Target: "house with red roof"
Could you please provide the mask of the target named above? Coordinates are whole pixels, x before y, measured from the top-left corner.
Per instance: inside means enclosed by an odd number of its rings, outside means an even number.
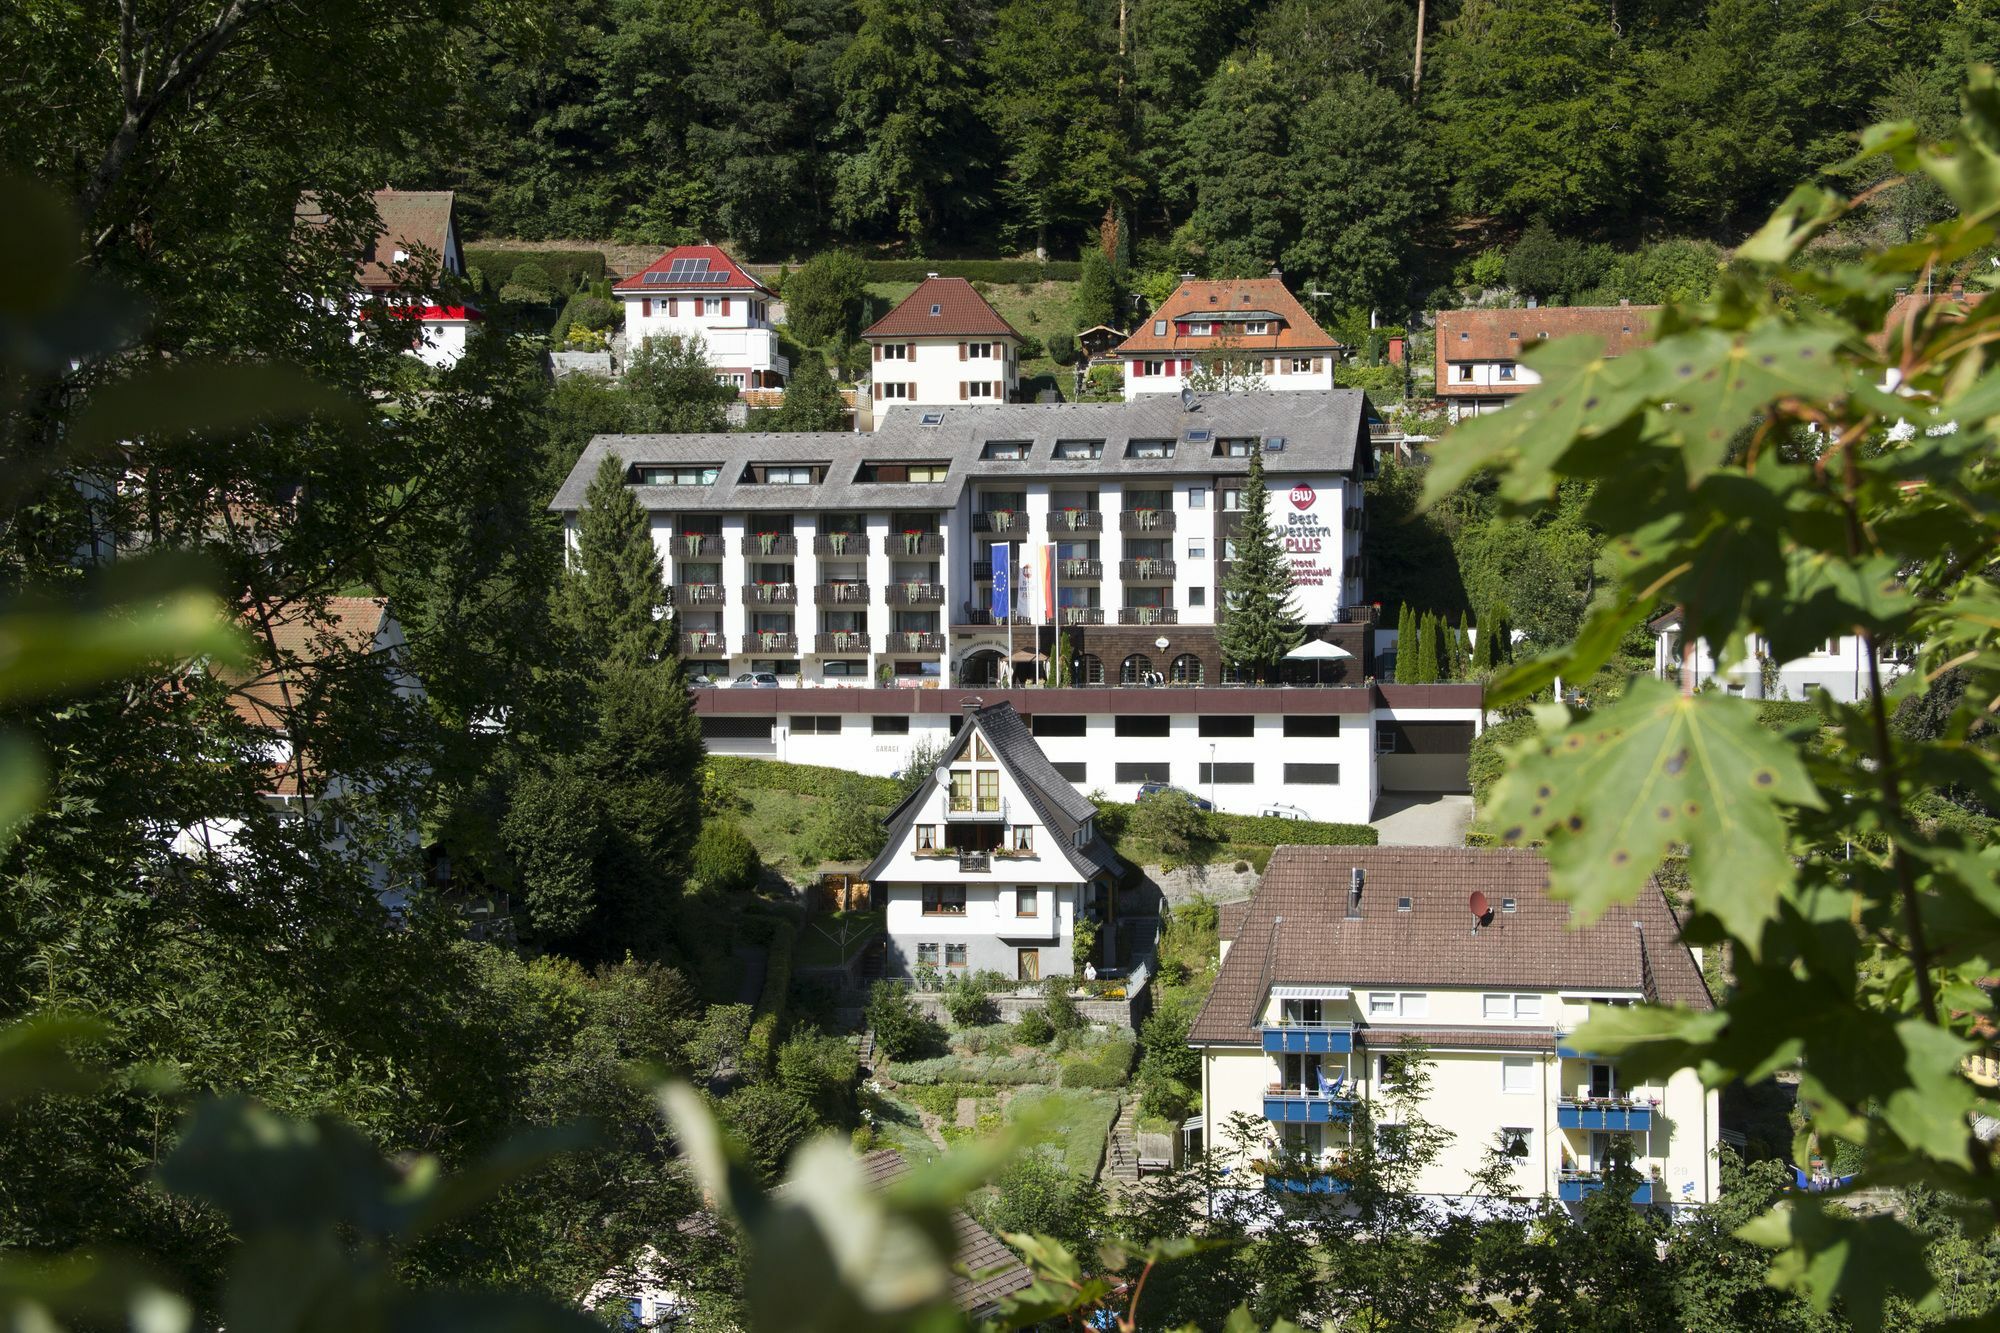
[[[860,335],[871,346],[871,374],[866,393],[857,397],[857,417],[864,430],[880,423],[891,408],[1013,402],[1018,395],[1021,336],[965,279],[929,275],[910,295]]]
[[[1636,306],[1623,302],[1609,307],[1540,307],[1438,311],[1436,318],[1436,396],[1445,403],[1452,421],[1498,410],[1539,382],[1539,375],[1519,361],[1524,351],[1543,342],[1581,334],[1600,339],[1607,359],[1650,347],[1659,306]]]
[[[485,319],[482,310],[459,297],[436,297],[436,289],[462,285],[466,272],[463,251],[455,225],[453,192],[382,189],[373,196],[380,224],[358,267],[358,281],[365,294],[384,300],[390,318],[409,321],[415,326],[410,353],[434,368],[446,369],[462,358],[473,329]],[[418,288],[428,295],[409,294]]]
[[[1279,390],[1329,390],[1334,388],[1334,367],[1341,345],[1306,312],[1275,270],[1268,278],[1206,281],[1185,277],[1173,294],[1112,353],[1123,367],[1126,402],[1147,394],[1178,393],[1183,387]]]
[[[719,382],[744,390],[781,389],[789,378],[789,362],[779,351],[774,312],[776,295],[718,246],[686,245],[669,249],[650,265],[614,284],[614,295],[624,303],[627,344],[636,349],[646,338],[671,336],[700,339]]]

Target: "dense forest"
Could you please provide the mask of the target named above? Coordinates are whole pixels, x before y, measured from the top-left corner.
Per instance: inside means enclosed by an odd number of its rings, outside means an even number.
[[[407,123],[379,172],[401,186],[454,185],[475,235],[668,242],[725,238],[753,259],[797,258],[834,243],[938,257],[1044,248],[1063,259],[1122,219],[1138,267],[1228,275],[1281,267],[1346,305],[1396,305],[1467,257],[1543,218],[1562,237],[1626,248],[1667,234],[1733,242],[1796,183],[1850,156],[1858,129],[1878,119],[1912,119],[1933,134],[1949,126],[1966,63],[2000,55],[2000,16],[1976,0],[1444,0],[1426,7],[1405,0],[769,0],[737,7],[698,0],[536,0],[503,29],[455,40],[438,58],[453,97],[438,119]],[[1904,232],[1940,214],[1941,195],[1913,188],[1883,200],[1882,220]]]

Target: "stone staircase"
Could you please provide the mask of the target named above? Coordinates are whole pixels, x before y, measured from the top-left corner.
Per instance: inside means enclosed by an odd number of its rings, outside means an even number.
[[[1139,1177],[1139,1163],[1136,1134],[1137,1104],[1132,1097],[1121,1098],[1119,1113],[1107,1138],[1103,1172],[1112,1188],[1117,1189],[1138,1183]]]
[[[873,1074],[876,1055],[875,1046],[875,1039],[872,1029],[865,1029],[856,1035],[858,1062],[861,1068]]]
[[[878,939],[867,946],[860,957],[858,967],[858,975],[865,988],[869,984],[884,977],[886,969],[886,943]]]

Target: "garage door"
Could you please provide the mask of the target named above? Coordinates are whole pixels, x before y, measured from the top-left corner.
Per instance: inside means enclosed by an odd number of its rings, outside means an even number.
[[[1468,751],[1475,732],[1472,722],[1376,722],[1377,754],[1381,790],[1389,792],[1469,792]]]

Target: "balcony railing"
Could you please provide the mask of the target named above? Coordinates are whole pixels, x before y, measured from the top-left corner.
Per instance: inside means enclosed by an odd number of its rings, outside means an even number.
[[[1098,532],[1103,530],[1103,512],[1094,509],[1066,508],[1050,510],[1047,516],[1047,530],[1054,532]]]
[[[1305,1174],[1265,1175],[1263,1185],[1265,1192],[1272,1193],[1313,1194],[1345,1194],[1351,1189],[1349,1182],[1326,1171],[1313,1171]]]
[[[790,533],[760,533],[744,535],[741,545],[742,554],[747,557],[789,557],[798,555],[798,539]]]
[[[1178,624],[1178,609],[1171,607],[1126,607],[1119,610],[1118,623],[1122,625],[1141,625],[1141,626]]]
[[[1262,1047],[1265,1052],[1277,1054],[1345,1054],[1353,1049],[1353,1023],[1289,1023],[1263,1026],[1262,1031]]]
[[[1176,564],[1173,560],[1161,558],[1140,558],[1119,562],[1119,575],[1121,580],[1129,582],[1171,582],[1175,577]]]
[[[1558,1127],[1562,1129],[1643,1132],[1650,1131],[1654,1107],[1651,1103],[1595,1098],[1589,1099],[1560,1099],[1558,1103]]]
[[[796,584],[786,583],[757,583],[744,586],[742,591],[745,604],[796,605],[798,601],[798,590]]]
[[[965,821],[1007,823],[1009,815],[1007,802],[996,796],[989,799],[973,798],[962,805],[947,798],[945,816],[948,821],[959,822]]]
[[[917,556],[942,556],[945,550],[944,537],[935,533],[903,533],[891,533],[885,540],[885,550],[892,555]]]
[[[675,559],[712,559],[721,556],[724,550],[724,541],[720,534],[681,533],[672,540],[672,551]]]
[[[681,635],[681,652],[685,655],[694,655],[726,652],[726,638],[720,631],[691,631]]]
[[[864,655],[870,651],[870,637],[867,633],[856,631],[837,631],[818,634],[815,639],[815,651],[820,654],[841,655],[845,654]]]
[[[1022,510],[992,510],[972,514],[972,528],[974,532],[1013,533],[1025,532],[1029,526],[1029,516]]]
[[[675,586],[674,591],[675,605],[682,606],[705,604],[723,604],[726,600],[726,587],[718,583],[683,583]]]
[[[939,653],[945,650],[945,635],[939,632],[921,631],[894,631],[887,636],[887,650],[897,652]]]
[[[1603,1189],[1606,1183],[1601,1172],[1562,1172],[1558,1180],[1558,1199],[1564,1202],[1582,1202],[1587,1196]],[[1647,1205],[1653,1203],[1653,1181],[1643,1179],[1637,1186],[1630,1201],[1636,1205]]]
[[[1372,605],[1348,605],[1338,608],[1338,622],[1352,624],[1375,624],[1379,613],[1379,608]]]
[[[842,581],[815,585],[815,602],[821,605],[866,605],[870,598],[871,588],[867,583]]]
[[[954,624],[974,626],[988,626],[1010,623],[1023,626],[1033,624],[1032,619],[1025,612],[1014,611],[1005,619],[994,615],[991,610],[991,584],[974,584],[973,600],[970,605],[961,609],[954,617]]]
[[[1353,1098],[1329,1096],[1317,1091],[1271,1087],[1263,1096],[1264,1118],[1274,1123],[1339,1123],[1350,1120],[1354,1103]]]
[[[1136,508],[1120,511],[1120,532],[1127,534],[1169,533],[1176,530],[1176,515],[1172,509]]]
[[[944,599],[944,588],[942,584],[922,581],[910,581],[884,585],[885,603],[894,606],[923,607],[940,607]]]
[[[1101,560],[1082,558],[1065,558],[1059,562],[1058,577],[1065,582],[1096,582],[1102,578],[1103,567]]]
[[[864,533],[823,533],[814,537],[812,547],[814,554],[820,556],[859,556],[868,554],[870,550],[870,538]]]
[[[799,649],[797,635],[789,632],[758,631],[744,635],[742,639],[742,652],[750,653],[795,652]]]
[[[1067,626],[1101,625],[1105,623],[1104,609],[1100,607],[1087,607],[1068,606],[1059,608],[1061,623]]]
[[[963,873],[991,873],[991,854],[986,851],[965,851],[958,854],[958,868]]]

